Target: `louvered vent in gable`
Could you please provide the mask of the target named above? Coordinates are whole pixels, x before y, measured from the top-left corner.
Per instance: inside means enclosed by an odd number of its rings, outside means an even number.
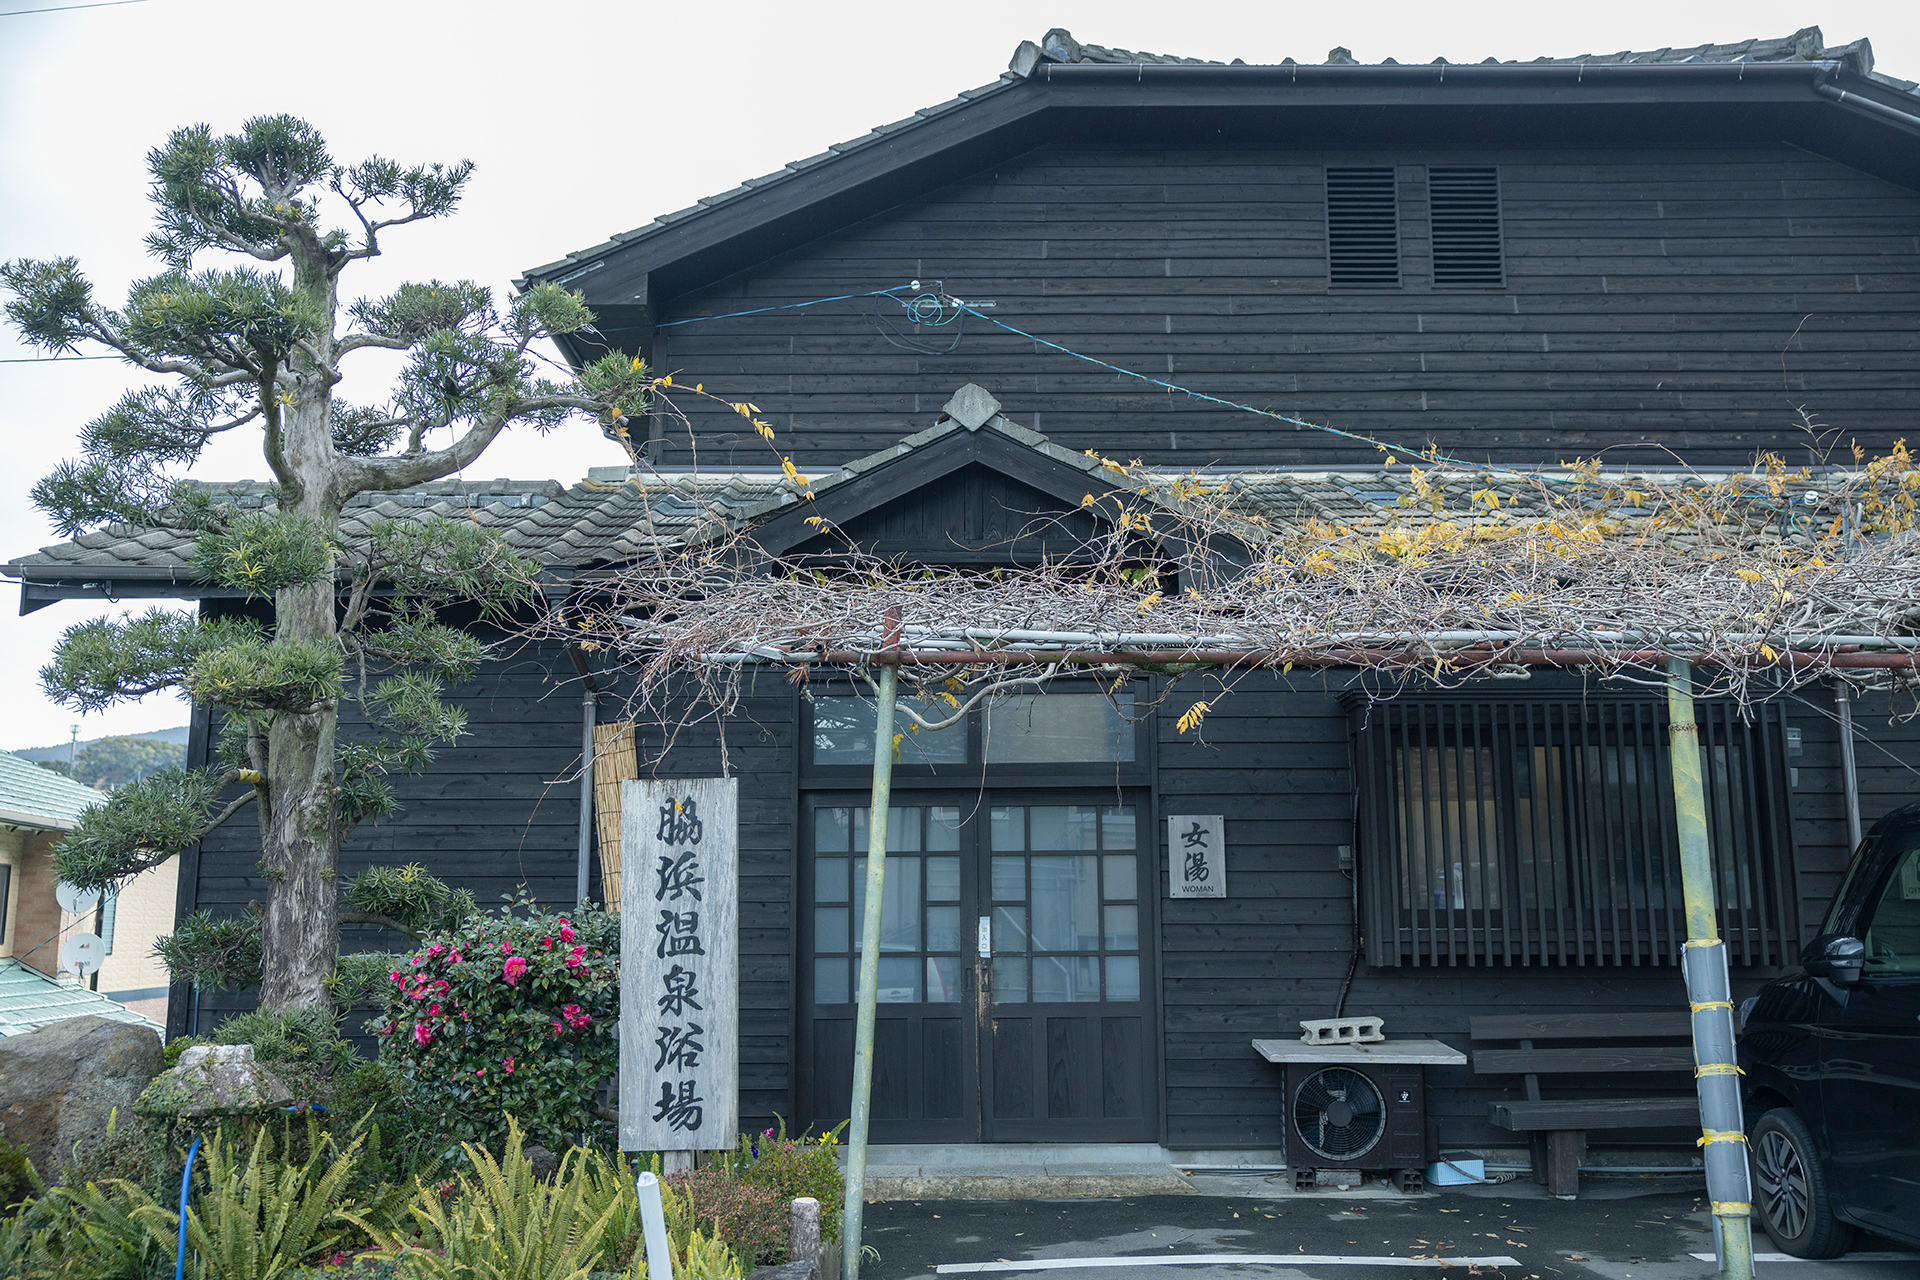
[[[1390,166],[1328,167],[1326,171],[1326,197],[1330,288],[1397,288],[1400,284],[1400,263],[1395,170]]]
[[[1499,187],[1496,168],[1489,166],[1433,166],[1428,169],[1434,287],[1439,288],[1474,289],[1499,289],[1504,287],[1503,254]]]

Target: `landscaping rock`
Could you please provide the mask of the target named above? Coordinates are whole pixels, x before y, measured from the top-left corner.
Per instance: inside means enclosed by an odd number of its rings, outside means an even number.
[[[535,1144],[524,1147],[523,1153],[533,1177],[542,1182],[550,1181],[558,1172],[560,1160],[555,1153],[541,1145]]]
[[[293,1094],[278,1077],[254,1061],[253,1045],[229,1046],[191,1046],[182,1053],[176,1068],[154,1079],[138,1099],[135,1107],[142,1115],[191,1118],[259,1115],[289,1104]]]
[[[160,1038],[148,1028],[89,1015],[53,1023],[26,1034],[0,1038],[0,1133],[24,1147],[43,1179],[56,1178],[78,1142],[104,1132],[115,1109],[121,1109],[123,1122],[140,1094],[162,1069]]]

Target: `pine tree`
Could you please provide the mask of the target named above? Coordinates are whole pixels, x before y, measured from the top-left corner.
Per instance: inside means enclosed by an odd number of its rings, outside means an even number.
[[[342,888],[334,878],[341,841],[357,824],[395,811],[388,774],[427,768],[435,748],[462,735],[465,717],[440,694],[475,671],[486,647],[438,618],[438,609],[460,599],[503,610],[528,592],[533,567],[470,522],[405,520],[376,524],[352,545],[339,536],[341,508],[358,493],[400,489],[457,473],[511,425],[547,430],[579,414],[622,436],[621,418],[644,407],[651,380],[641,362],[615,354],[560,382],[536,376],[533,343],[592,324],[578,295],[541,283],[498,307],[489,290],[470,282],[406,284],[384,298],[341,304],[340,279],[350,265],[377,256],[389,229],[451,214],[472,174],[472,163],[407,167],[379,157],[341,166],[312,125],[287,115],[253,119],[229,137],[201,125],[178,130],[148,157],[158,224],[146,245],[167,269],[133,285],[122,309],[101,306],[75,260],[12,261],[0,268],[9,316],[32,344],[53,352],[98,343],[166,382],[130,392],[81,432],[82,455],[39,482],[32,499],[68,537],[107,524],[183,528],[197,535],[196,570],[203,581],[273,600],[272,626],[165,610],[86,622],[68,631],[41,677],[54,699],[81,712],[175,688],[223,712],[217,767],[165,770],[122,787],[61,844],[59,873],[77,885],[110,885],[176,854],[251,803],[257,812],[268,899],[256,922],[194,918],[166,947],[179,981],[246,982],[257,954],[262,1004],[280,1010],[323,1002],[336,959]],[[258,430],[278,503],[244,515],[176,477],[216,436]],[[386,404],[352,405],[335,395],[351,355],[377,349],[405,354]],[[464,896],[436,891],[381,901],[381,876],[345,894],[361,918],[419,925],[419,910],[456,908]],[[337,733],[342,700],[357,701],[376,733],[346,743]]]

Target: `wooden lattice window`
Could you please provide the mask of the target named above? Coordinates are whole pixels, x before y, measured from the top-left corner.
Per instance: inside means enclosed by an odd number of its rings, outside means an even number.
[[[1375,289],[1398,288],[1401,282],[1397,186],[1393,166],[1328,167],[1325,172],[1329,275],[1330,289]]]
[[[1401,699],[1355,710],[1367,954],[1372,965],[1496,964],[1633,965],[1678,963],[1686,937],[1665,705],[1653,699],[1535,698],[1499,700]],[[1772,709],[1744,722],[1733,707],[1701,701],[1697,709],[1722,931],[1734,964],[1783,964],[1797,943],[1782,710]]]

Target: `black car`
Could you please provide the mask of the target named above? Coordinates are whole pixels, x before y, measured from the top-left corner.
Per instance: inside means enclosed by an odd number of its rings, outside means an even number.
[[[1847,1251],[1855,1226],[1920,1245],[1920,803],[1894,811],[1874,825],[1855,854],[1819,936],[1803,950],[1803,972],[1771,982],[1743,1006],[1739,1061],[1743,1071],[1757,1215],[1779,1249],[1802,1258],[1831,1258]]]

